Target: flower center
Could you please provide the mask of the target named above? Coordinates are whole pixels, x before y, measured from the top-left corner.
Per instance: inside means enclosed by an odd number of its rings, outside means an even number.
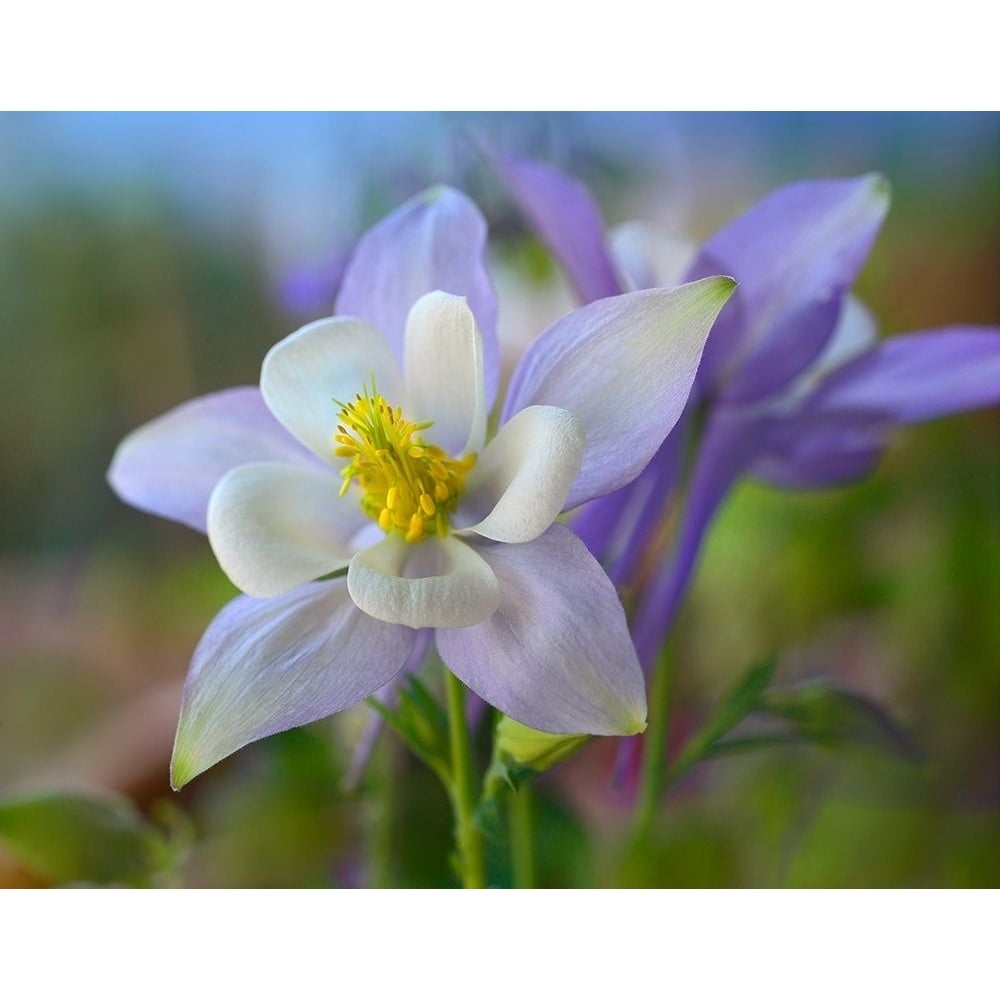
[[[476,454],[469,454],[460,459],[451,458],[440,448],[424,441],[419,435],[434,422],[411,422],[404,419],[400,407],[391,407],[377,391],[373,380],[370,390],[366,388],[347,404],[336,401],[341,408],[335,441],[335,455],[349,460],[341,472],[344,481],[339,494],[344,495],[355,479],[362,490],[361,506],[367,515],[377,522],[383,531],[403,534],[407,542],[414,543],[431,534],[446,535],[466,477],[476,460]]]

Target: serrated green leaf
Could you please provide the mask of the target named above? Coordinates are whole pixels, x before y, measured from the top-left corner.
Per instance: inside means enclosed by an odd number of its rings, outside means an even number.
[[[146,885],[166,866],[171,853],[167,839],[161,831],[147,821],[127,800],[115,797],[89,797],[81,794],[53,792],[21,796],[0,801],[0,839],[21,862],[53,884],[90,883],[94,884]]]
[[[911,760],[919,758],[920,753],[911,736],[896,722],[885,708],[869,698],[825,682],[812,682],[799,687],[767,693],[761,701],[761,710],[790,724],[794,732],[802,738],[821,745],[832,746],[848,744],[864,746]]]

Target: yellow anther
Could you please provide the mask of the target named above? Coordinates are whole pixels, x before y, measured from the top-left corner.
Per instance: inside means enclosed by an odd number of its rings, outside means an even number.
[[[405,536],[406,541],[412,543],[418,541],[423,535],[424,520],[420,515],[415,513],[411,517],[408,530]]]
[[[333,438],[335,455],[346,460],[341,491],[343,496],[355,482],[361,490],[361,507],[386,533],[399,532],[409,542],[417,542],[431,533],[446,535],[467,475],[477,459],[472,453],[456,460],[438,447],[421,439],[420,435],[432,422],[407,422],[400,407],[391,407],[372,384],[347,404],[340,404],[339,422]]]

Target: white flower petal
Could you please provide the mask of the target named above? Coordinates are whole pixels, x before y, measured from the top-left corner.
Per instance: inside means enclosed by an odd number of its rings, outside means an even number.
[[[642,222],[635,221],[622,224],[610,232],[609,239],[612,257],[632,290],[657,287],[670,288],[681,284],[697,253],[696,245],[666,233]]]
[[[375,380],[379,392],[393,403],[401,399],[402,387],[397,364],[383,336],[372,326],[351,317],[333,317],[311,323],[278,343],[266,355],[261,370],[261,391],[268,407],[274,415],[297,439],[330,464],[341,464],[334,456],[333,438],[340,408],[335,400],[350,402],[361,388]]]
[[[435,538],[409,545],[397,534],[392,534],[375,546],[359,553],[351,560],[348,573],[348,586],[353,600],[366,613],[385,622],[420,627],[456,628],[477,624],[492,614],[499,607],[500,597],[499,585],[491,568],[471,547],[455,537]]]
[[[874,316],[866,306],[849,292],[844,299],[839,318],[829,341],[814,365],[814,369],[824,374],[864,352],[874,345],[878,338],[878,326]]]
[[[404,366],[409,419],[434,421],[434,426],[427,439],[454,455],[481,451],[485,439],[486,423],[486,405],[484,379],[483,343],[472,313],[463,297],[436,291],[423,295],[409,311],[405,333]]]
[[[211,495],[207,517],[209,541],[221,566],[236,586],[253,597],[275,597],[348,564],[355,549],[350,540],[369,522],[353,497],[339,498],[339,478],[324,468],[313,469],[276,463],[254,463],[238,467],[223,477]]]
[[[558,407],[535,405],[519,411],[501,429],[485,450],[469,476],[466,493],[462,500],[462,513],[482,518],[468,529],[493,540],[511,543],[523,543],[538,537],[552,524],[564,505],[571,486],[578,473],[585,446],[585,432],[579,420],[567,410]]]

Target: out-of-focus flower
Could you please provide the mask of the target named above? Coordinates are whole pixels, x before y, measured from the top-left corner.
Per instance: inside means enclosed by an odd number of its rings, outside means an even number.
[[[581,512],[573,526],[619,584],[631,577],[651,543],[678,480],[686,435],[696,419],[703,426],[686,502],[672,550],[642,592],[632,631],[643,665],[649,667],[674,618],[695,566],[702,539],[724,497],[742,475],[751,474],[789,490],[822,488],[857,480],[873,470],[894,427],[1000,402],[1000,329],[959,325],[877,340],[874,320],[848,293],[869,252],[889,205],[888,183],[878,176],[796,183],[774,192],[711,238],[699,251],[633,222],[606,237],[598,208],[582,184],[544,164],[498,158],[497,172],[572,280],[584,302],[631,287],[669,287],[711,272],[733,274],[740,286],[712,330],[687,411],[646,469],[627,488],[595,501]]]
[[[275,289],[277,299],[286,312],[296,317],[306,317],[325,314],[332,309],[344,274],[349,253],[338,249],[328,255],[326,259],[318,263],[303,264],[290,268],[281,274]]]
[[[449,669],[485,700],[526,725],[559,733],[628,734],[644,728],[645,698],[642,675],[614,587],[578,538],[554,519],[560,512],[626,485],[649,461],[684,409],[711,324],[733,290],[732,279],[711,277],[671,290],[640,291],[589,305],[554,323],[529,349],[512,377],[496,437],[486,443],[487,421],[499,378],[494,296],[484,265],[485,224],[473,204],[456,191],[437,189],[405,205],[363,237],[344,275],[335,317],[310,324],[271,348],[262,367],[260,391],[243,387],[193,401],[137,430],[121,444],[110,470],[111,484],[127,502],[205,530],[225,573],[245,592],[220,612],[197,647],[187,683],[172,768],[177,786],[250,741],[332,714],[381,689],[403,669],[423,629],[434,629],[438,652]]]

